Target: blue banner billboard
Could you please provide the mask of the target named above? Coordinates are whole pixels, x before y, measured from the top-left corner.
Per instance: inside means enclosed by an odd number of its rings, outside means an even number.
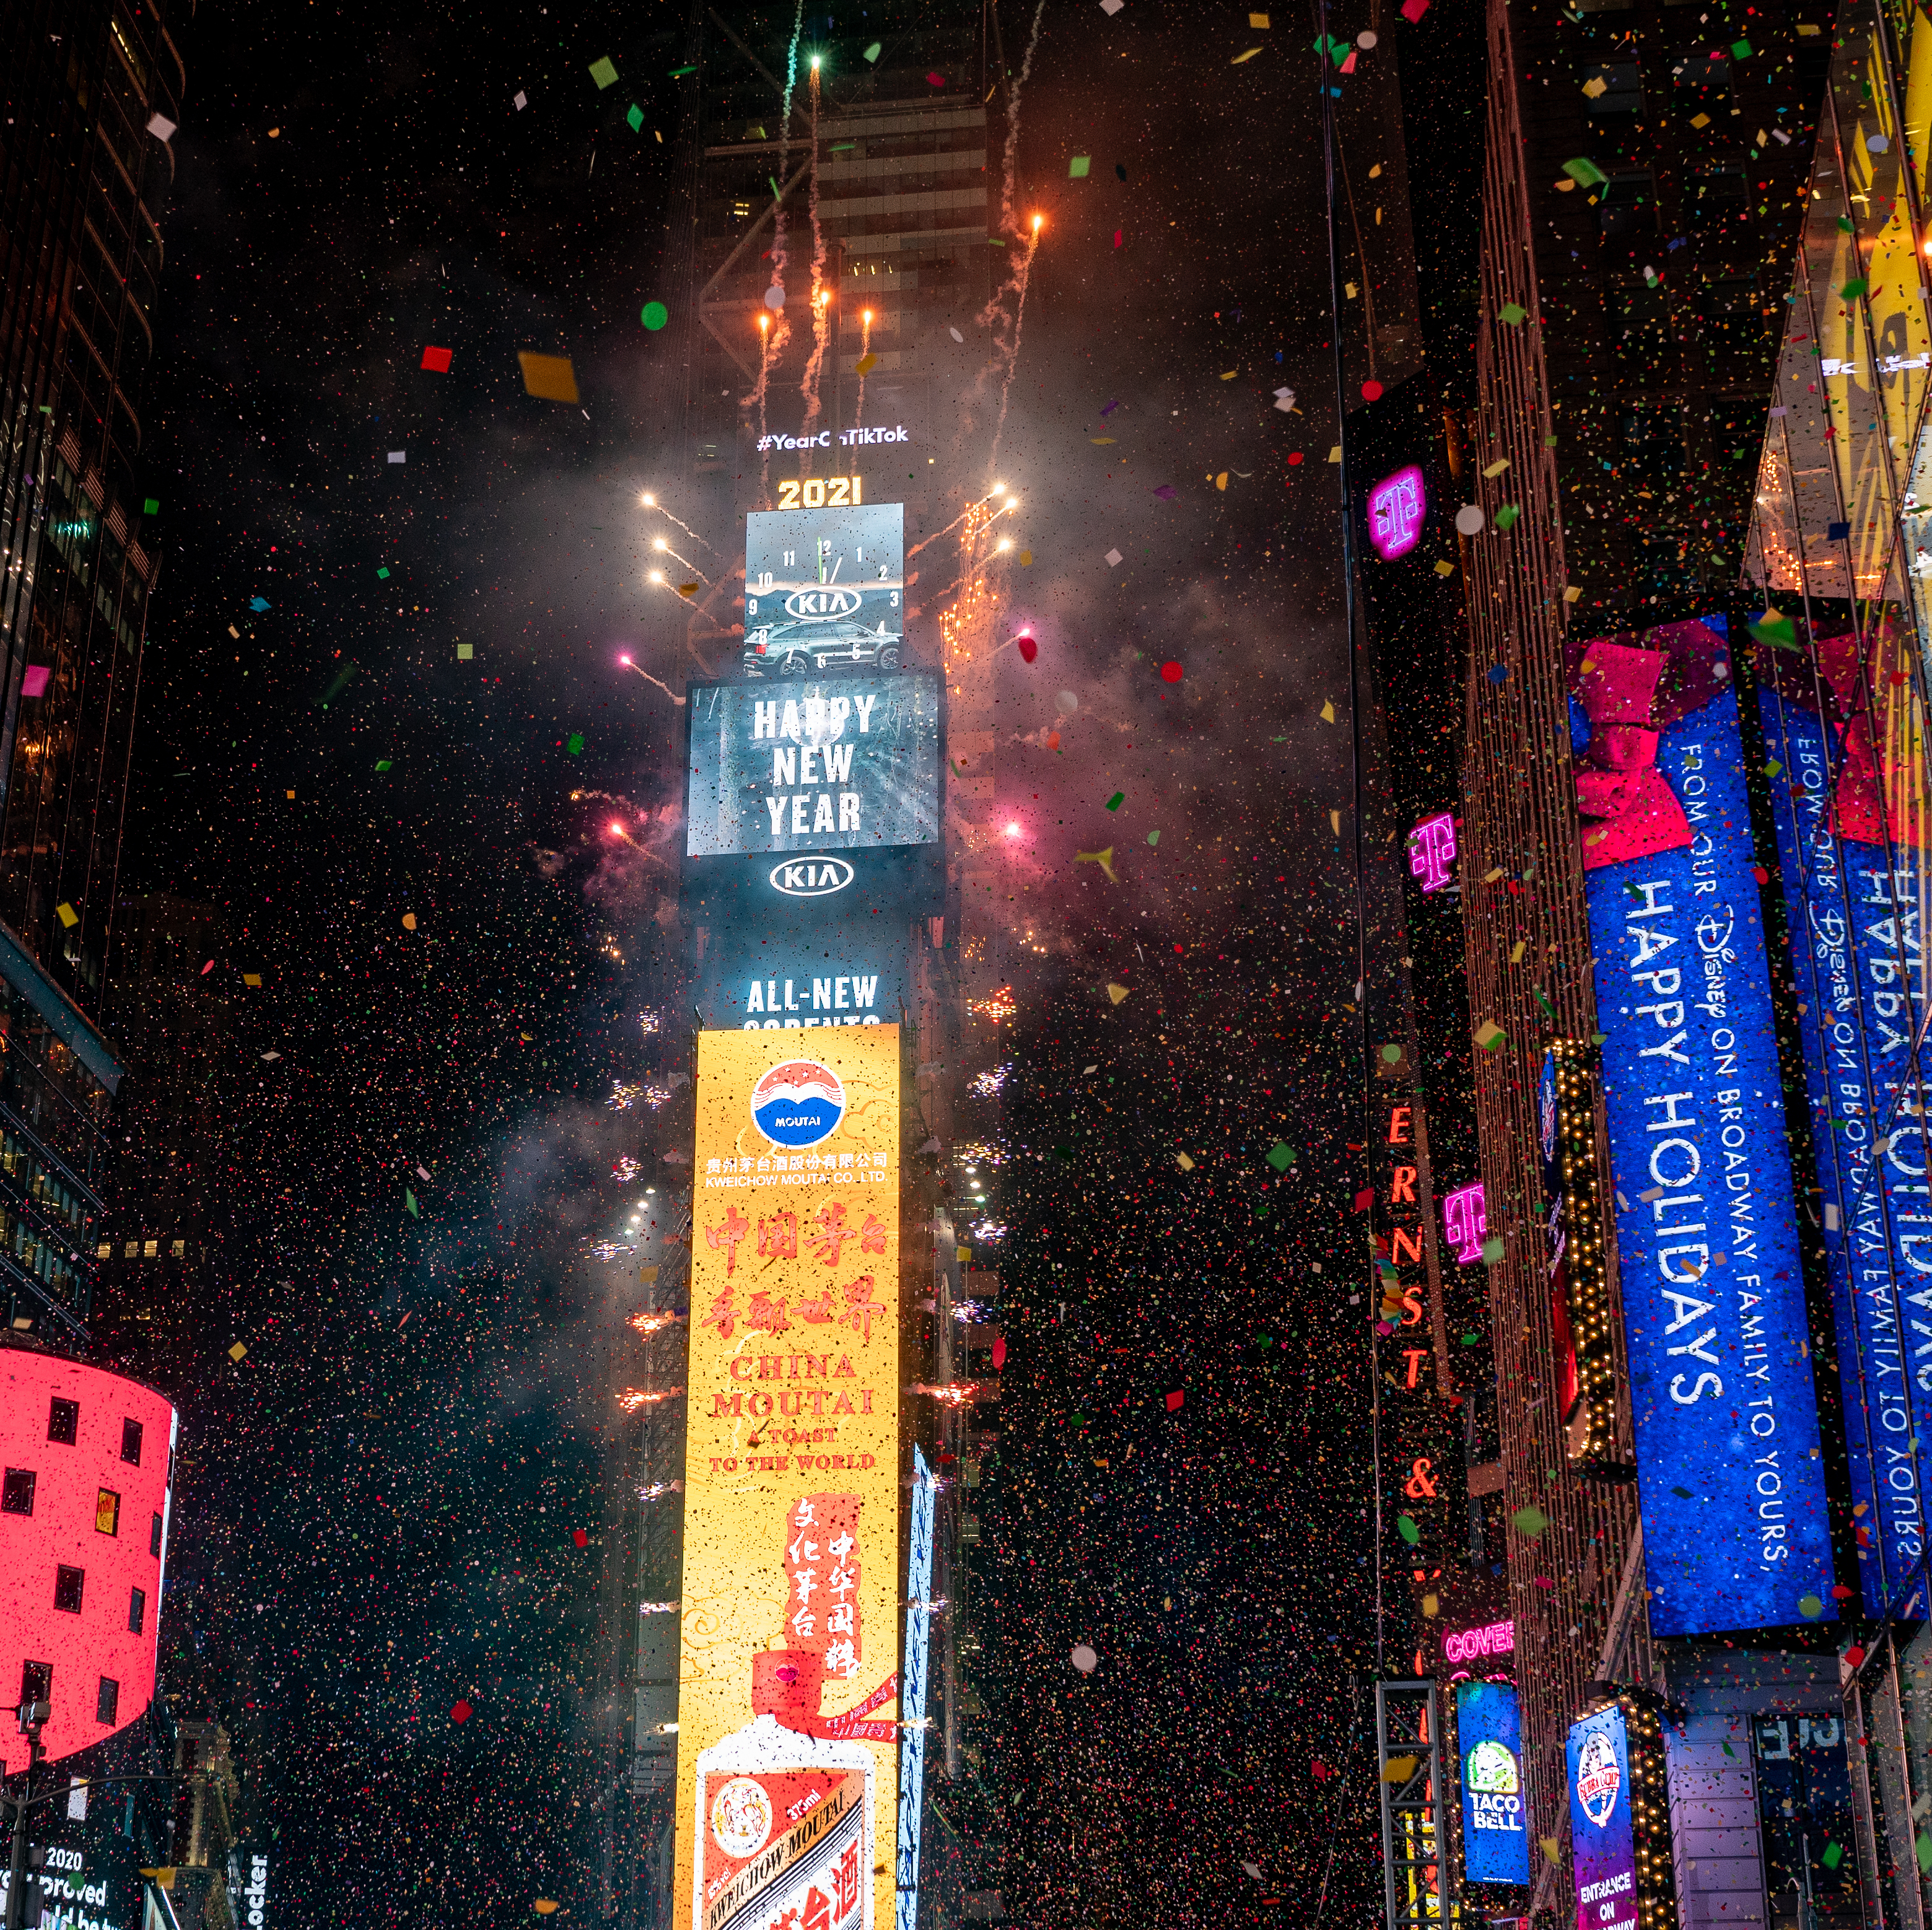
[[[1924,858],[1912,836],[1917,814],[1890,801],[1870,740],[1867,709],[1871,671],[1861,672],[1856,636],[1819,639],[1816,651],[1761,652],[1760,703],[1798,993],[1798,1010],[1842,1383],[1863,1607],[1924,1620],[1924,1492],[1932,1474],[1932,1434],[1920,1420],[1932,1399],[1932,1206],[1927,1194],[1928,1152],[1912,1042],[1923,960],[1919,916]]]
[[[1623,1710],[1614,1704],[1575,1722],[1568,1731],[1566,1752],[1577,1930],[1635,1930],[1638,1919],[1636,1848],[1628,1735]]]
[[[1508,1682],[1466,1681],[1456,1686],[1456,1744],[1460,1766],[1464,1878],[1466,1881],[1526,1884],[1530,1879],[1529,1840],[1521,1763],[1520,1713],[1516,1689]]]
[[[1652,1633],[1667,1637],[1796,1624],[1834,1613],[1826,1497],[1780,1076],[1736,697],[1722,619],[1570,645],[1570,718],[1594,978]]]
[[[901,1702],[904,1737],[900,1751],[896,1930],[916,1930],[918,1917],[925,1757],[926,1742],[934,1513],[938,1484],[920,1447],[915,1443],[908,1545],[907,1606]]]

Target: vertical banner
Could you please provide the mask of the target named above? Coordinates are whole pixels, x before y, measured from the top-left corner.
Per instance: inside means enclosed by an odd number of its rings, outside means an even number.
[[[1570,690],[1582,855],[1595,979],[1652,1632],[1672,1637],[1794,1624],[1834,1614],[1826,1498],[1768,977],[1728,643],[1716,619],[1570,645]]]
[[[1924,1493],[1932,1474],[1932,1207],[1927,1194],[1927,1146],[1912,1035],[1923,1009],[1923,815],[1891,798],[1871,742],[1855,636],[1819,639],[1816,667],[1808,653],[1767,649],[1759,654],[1761,712],[1798,1001],[1799,1021],[1844,1398],[1850,1478],[1858,1524],[1859,1575],[1865,1612],[1924,1617],[1924,1598],[1894,1599],[1924,1586],[1916,1572],[1925,1547]],[[1829,723],[1818,710],[1821,686],[1837,715]]]
[[[931,1593],[937,1481],[916,1444],[913,1449],[914,1476],[910,1529],[902,1702],[905,1733],[901,1752],[896,1881],[896,1930],[916,1930],[918,1913],[931,1619]]]
[[[885,1026],[815,1032],[808,1047],[754,1031],[699,1033],[680,1713],[676,1930],[764,1930],[787,1917],[822,1930],[873,1930],[891,1922],[896,1828],[899,1517],[899,1028]]]
[[[1566,1753],[1576,1911],[1576,1930],[1636,1930],[1639,1917],[1636,1857],[1628,1740],[1623,1709],[1615,1704],[1574,1723],[1568,1731]]]
[[[1530,1878],[1527,1812],[1521,1769],[1520,1713],[1516,1689],[1508,1683],[1467,1681],[1456,1686],[1457,1748],[1460,1758],[1464,1877],[1468,1882],[1526,1884]]]

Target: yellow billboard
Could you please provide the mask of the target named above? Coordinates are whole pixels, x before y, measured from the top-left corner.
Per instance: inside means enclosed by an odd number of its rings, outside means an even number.
[[[675,1930],[890,1930],[893,1920],[898,1709],[900,1091],[898,1026],[814,1030],[812,1034],[704,1031],[698,1035],[679,1729]]]

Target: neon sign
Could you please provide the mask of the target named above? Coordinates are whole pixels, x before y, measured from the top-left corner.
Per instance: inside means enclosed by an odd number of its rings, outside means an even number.
[[[1484,1185],[1478,1180],[1444,1196],[1442,1204],[1445,1236],[1454,1249],[1459,1263],[1468,1265],[1479,1258],[1486,1229]]]
[[[1452,866],[1459,851],[1454,815],[1445,812],[1417,823],[1408,838],[1411,871],[1421,881],[1421,889],[1426,894],[1445,888],[1452,882]]]
[[[1448,1632],[1443,1638],[1442,1651],[1444,1660],[1453,1662],[1474,1662],[1486,1656],[1513,1653],[1514,1647],[1514,1620],[1506,1620],[1466,1630]]]
[[[1422,471],[1413,465],[1394,473],[1373,487],[1369,499],[1371,541],[1381,559],[1392,562],[1415,548],[1427,511]]]

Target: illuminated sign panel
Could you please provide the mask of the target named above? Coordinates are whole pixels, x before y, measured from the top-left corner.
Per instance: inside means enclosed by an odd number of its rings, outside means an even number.
[[[903,505],[896,503],[862,506],[854,499],[862,488],[859,478],[839,477],[781,485],[782,499],[789,490],[791,506],[747,517],[744,651],[746,669],[765,675],[784,674],[794,656],[808,670],[824,670],[833,663],[896,667],[904,631]]]
[[[1636,1930],[1639,1919],[1636,1844],[1631,1803],[1632,1780],[1624,1711],[1614,1704],[1575,1723],[1568,1731],[1566,1752],[1576,1911],[1576,1930]]]
[[[1571,645],[1571,716],[1610,1155],[1652,1632],[1666,1637],[1793,1624],[1833,1614],[1826,1498],[1770,990],[1736,710],[1721,619],[1665,625],[1638,644],[1604,638]]]
[[[1526,1884],[1530,1875],[1526,1803],[1521,1764],[1520,1716],[1516,1689],[1508,1683],[1467,1681],[1456,1688],[1456,1744],[1460,1761],[1464,1876],[1468,1881]]]
[[[1454,865],[1459,850],[1454,814],[1444,811],[1417,823],[1408,838],[1411,873],[1420,881],[1421,889],[1426,894],[1444,889],[1454,883]]]
[[[130,1380],[92,1367],[22,1349],[0,1351],[0,1461],[4,1464],[4,1505],[0,1505],[0,1692],[10,1708],[31,1676],[52,1708],[42,1737],[47,1758],[56,1761],[98,1743],[141,1716],[152,1701],[176,1411],[163,1396]],[[28,1742],[11,1719],[0,1725],[0,1747],[8,1774],[27,1767]]]
[[[1818,667],[1841,713],[1855,713],[1840,731],[1820,718],[1811,662],[1784,655],[1761,664],[1760,711],[1769,756],[1784,767],[1770,787],[1799,993],[1799,1020],[1846,1410],[1849,1471],[1861,1528],[1860,1575],[1867,1613],[1881,1616],[1892,1606],[1922,1619],[1925,1605],[1892,1602],[1918,1566],[1925,1548],[1924,1495],[1932,1478],[1932,1431],[1916,1422],[1932,1395],[1932,1358],[1922,1347],[1932,1296],[1932,1209],[1927,1203],[1925,1128],[1913,1114],[1912,1036],[1923,956],[1920,910],[1924,858],[1913,839],[1922,814],[1888,807],[1861,707],[1856,637],[1820,639]]]
[[[1475,1628],[1449,1632],[1444,1636],[1442,1651],[1446,1662],[1468,1662],[1495,1656],[1514,1653],[1514,1621],[1503,1620]]]
[[[1385,562],[1395,560],[1413,550],[1419,540],[1426,515],[1426,500],[1421,469],[1411,466],[1394,473],[1373,487],[1369,497],[1370,538],[1378,556]]]
[[[680,1680],[677,1869],[678,1930],[761,1930],[790,1913],[826,1930],[866,1930],[892,1921],[896,1830],[899,1515],[899,1028],[886,1024],[819,1031],[796,1040],[739,1030],[699,1033]]]
[[[1480,1258],[1486,1228],[1484,1182],[1478,1180],[1445,1194],[1442,1202],[1444,1235],[1460,1264],[1468,1265]]]
[[[939,687],[934,674],[908,670],[890,675],[818,677],[690,687],[691,736],[686,853],[694,859],[741,853],[821,861],[849,850],[933,844],[939,837]],[[837,889],[837,863],[796,873],[788,889],[800,892]]]
[[[909,1543],[902,1704],[906,1734],[901,1752],[896,1930],[915,1930],[917,1921],[930,1631],[933,1542],[937,1483],[919,1446],[915,1446]]]

